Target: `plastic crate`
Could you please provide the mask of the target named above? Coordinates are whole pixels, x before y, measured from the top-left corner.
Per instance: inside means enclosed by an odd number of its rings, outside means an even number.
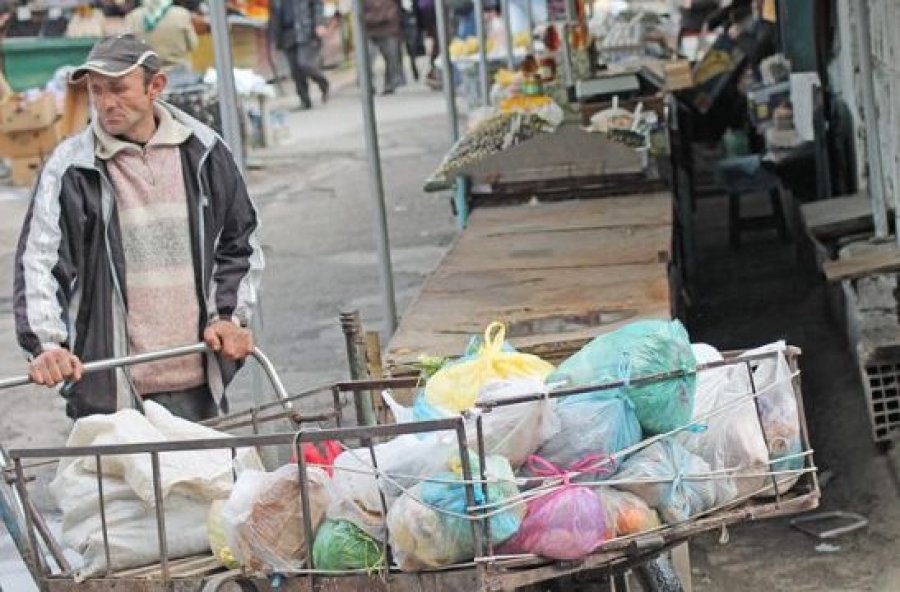
[[[84,62],[90,50],[96,42],[98,38],[87,37],[83,38],[47,37],[5,38],[0,46],[2,48],[4,73],[12,89],[18,92],[33,88],[43,88],[52,77],[58,68],[69,65],[76,66]]]
[[[896,354],[892,359],[881,359],[868,361],[864,364],[860,363],[860,369],[873,431],[873,438],[875,442],[883,442],[888,441],[893,437],[892,431],[900,428],[900,354]]]

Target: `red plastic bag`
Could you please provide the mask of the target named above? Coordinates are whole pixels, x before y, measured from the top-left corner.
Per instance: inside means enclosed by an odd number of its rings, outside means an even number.
[[[321,450],[314,443],[302,443],[301,450],[305,462],[313,466],[317,466],[326,471],[329,476],[333,476],[333,471],[332,467],[335,459],[343,452],[343,448],[337,441],[327,440],[321,444]],[[295,452],[291,457],[290,462],[296,464],[298,459]]]
[[[527,504],[527,513],[517,534],[498,549],[501,554],[531,553],[558,560],[575,560],[587,556],[608,538],[603,507],[599,498],[590,488],[569,484],[570,473],[596,473],[610,470],[607,459],[598,455],[588,456],[564,471],[542,458],[532,455],[529,460],[528,469],[534,476],[563,478],[563,487],[549,494],[538,497]]]

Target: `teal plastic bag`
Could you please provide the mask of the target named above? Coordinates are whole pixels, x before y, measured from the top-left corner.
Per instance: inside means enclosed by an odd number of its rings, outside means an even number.
[[[350,570],[354,569],[377,570],[383,566],[382,548],[375,540],[351,522],[344,520],[328,520],[321,525],[316,536],[313,548],[313,560],[316,569],[329,570]]]
[[[635,413],[645,436],[668,432],[689,423],[692,415],[696,382],[696,362],[687,332],[679,321],[646,320],[629,324],[614,332],[597,337],[559,366],[545,381],[549,384],[561,383],[567,387],[584,386],[622,381],[627,384],[612,392],[620,392],[633,403]],[[683,376],[645,384],[629,384],[634,379],[674,371],[681,370],[686,372]]]

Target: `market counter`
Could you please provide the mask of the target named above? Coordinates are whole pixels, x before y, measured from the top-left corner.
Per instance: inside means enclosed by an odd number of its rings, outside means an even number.
[[[565,351],[553,351],[561,343],[566,351],[594,337],[641,318],[672,318],[669,274],[672,239],[672,200],[669,193],[661,192],[593,200],[475,209],[468,226],[427,281],[417,299],[403,317],[384,358],[391,374],[401,374],[422,355],[453,356],[464,350],[469,337],[496,319],[509,323],[507,335],[514,346],[552,357]]]

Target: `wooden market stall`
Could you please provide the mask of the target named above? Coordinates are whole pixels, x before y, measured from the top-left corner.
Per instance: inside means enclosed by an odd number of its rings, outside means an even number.
[[[426,280],[418,300],[407,310],[387,350],[385,361],[390,373],[397,374],[421,355],[459,355],[471,335],[478,333],[494,319],[509,323],[508,337],[515,346],[558,360],[595,336],[641,318],[671,318],[674,304],[669,280],[672,248],[672,205],[670,193],[660,192],[591,200],[477,209],[472,213],[467,230],[461,234],[435,272]]]

